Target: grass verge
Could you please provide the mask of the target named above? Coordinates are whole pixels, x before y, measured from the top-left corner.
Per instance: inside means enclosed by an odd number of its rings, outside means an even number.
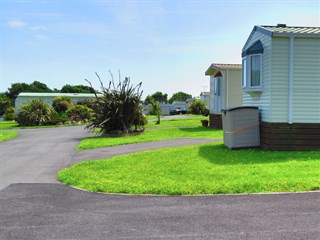
[[[20,134],[17,132],[0,132],[0,142],[3,142],[14,138],[18,136]]]
[[[59,127],[74,126],[87,125],[85,124],[69,124],[57,125],[53,125],[35,126],[19,126],[19,124],[15,121],[0,121],[0,130],[20,129],[26,129],[43,128],[52,128]]]
[[[201,119],[207,119],[207,117],[203,117],[195,116],[196,117],[188,118],[175,119],[167,120],[162,120],[161,119],[160,124],[156,124],[156,122],[149,122],[146,126],[147,130],[149,128],[158,128],[177,127],[196,127],[201,126]]]
[[[8,129],[19,128],[18,123],[15,121],[0,121],[0,129]]]
[[[156,150],[115,157],[108,160],[94,160],[80,163],[59,172],[58,179],[68,185],[95,192],[142,194],[189,195],[196,194],[220,194],[274,192],[290,192],[320,190],[319,170],[320,164],[320,152],[270,152],[257,149],[253,150],[230,150],[221,143],[211,143],[200,145]]]
[[[147,128],[144,133],[138,135],[119,137],[99,137],[99,136],[87,138],[81,141],[77,148],[77,150],[91,149],[95,148],[108,147],[129,144],[162,140],[165,140],[179,138],[223,138],[223,131],[210,128],[206,127],[201,127],[199,118],[185,119],[163,120],[159,126],[154,123],[148,123]]]

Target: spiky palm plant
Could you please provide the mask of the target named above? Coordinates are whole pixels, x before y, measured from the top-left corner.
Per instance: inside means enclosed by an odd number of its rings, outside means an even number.
[[[20,126],[39,126],[48,124],[50,121],[51,115],[54,111],[53,107],[50,106],[39,99],[34,99],[36,100],[32,100],[25,104],[20,108],[16,119]]]
[[[142,83],[141,81],[137,86],[133,87],[130,82],[130,78],[125,78],[122,82],[119,72],[119,82],[116,84],[110,71],[111,79],[107,88],[104,86],[100,77],[96,72],[96,75],[100,82],[102,92],[102,96],[98,96],[95,92],[96,97],[93,106],[93,110],[94,114],[90,124],[86,128],[91,130],[100,129],[100,134],[106,135],[111,134],[127,134],[133,131],[143,131],[146,123],[141,102],[142,91],[140,91]],[[92,87],[91,82],[85,79],[90,85]]]

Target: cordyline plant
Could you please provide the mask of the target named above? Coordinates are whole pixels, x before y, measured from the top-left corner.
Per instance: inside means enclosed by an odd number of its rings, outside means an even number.
[[[146,119],[143,114],[143,110],[141,98],[143,91],[140,91],[142,83],[141,81],[137,86],[133,87],[130,82],[130,79],[126,77],[122,82],[119,71],[119,81],[116,85],[112,73],[109,71],[111,79],[107,88],[104,86],[100,77],[96,72],[96,75],[100,82],[102,94],[98,96],[95,92],[95,99],[92,106],[94,114],[90,124],[86,128],[90,130],[100,129],[100,135],[111,135],[109,134],[123,135],[134,132],[140,132],[144,130],[144,126],[146,123]],[[91,82],[85,79],[90,85],[92,87]]]
[[[30,101],[25,104],[20,108],[16,118],[17,121],[20,126],[38,126],[47,125],[50,121],[51,120],[51,116],[54,111],[53,107],[49,106],[48,104],[44,102],[40,99],[35,99]]]

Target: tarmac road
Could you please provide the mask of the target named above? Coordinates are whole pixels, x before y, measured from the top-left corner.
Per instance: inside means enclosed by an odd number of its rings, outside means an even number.
[[[0,143],[0,151],[1,155],[0,166],[0,190],[12,183],[57,183],[56,176],[57,171],[65,167],[72,158],[75,153],[75,147],[79,144],[80,140],[89,135],[85,130],[83,126],[77,126],[75,127],[43,128],[33,129],[16,129],[13,131],[18,131],[20,135],[16,138],[12,140]]]
[[[46,128],[32,129],[21,129],[13,130],[21,133],[18,137],[12,140],[0,143],[0,151],[1,155],[0,164],[0,190],[8,186],[13,183],[58,183],[56,176],[58,171],[77,162],[92,159],[109,158],[118,155],[126,154],[145,150],[149,150],[177,146],[191,145],[221,140],[217,139],[179,139],[128,145],[79,151],[75,150],[81,139],[93,135],[84,130],[84,126],[77,126],[73,127]]]
[[[62,168],[76,162],[81,161],[88,157],[108,157],[124,153],[143,150],[143,144],[128,150],[128,146],[77,153],[73,150],[82,138],[89,135],[81,127],[55,128],[20,130],[20,137],[0,144],[1,157],[0,162],[0,239],[115,239],[184,239],[188,240],[219,239],[319,239],[320,233],[320,192],[275,194],[241,195],[179,196],[138,196],[91,193],[71,188],[58,183],[56,179],[56,173]],[[179,140],[145,144],[146,148],[164,147],[187,144],[193,144],[192,140]]]

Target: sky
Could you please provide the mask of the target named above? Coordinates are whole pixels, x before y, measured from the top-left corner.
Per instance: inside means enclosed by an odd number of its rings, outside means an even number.
[[[255,25],[276,25],[281,22],[291,26],[320,26],[320,0],[287,1],[281,0],[256,1],[252,0],[200,0],[196,1],[180,0],[134,0],[130,1],[83,0],[1,0],[1,27],[0,92],[4,92],[14,83],[39,81],[48,85],[47,87],[60,89],[64,84],[77,85],[87,85],[86,79],[92,82],[94,87],[99,91],[100,85],[95,73],[99,74],[106,86],[111,79],[110,70],[113,74],[116,81],[120,71],[120,78],[130,77],[133,86],[142,81],[143,97],[159,91],[170,95],[182,91],[198,97],[202,91],[209,91],[209,77],[204,75],[211,63],[241,63],[241,49]]]

